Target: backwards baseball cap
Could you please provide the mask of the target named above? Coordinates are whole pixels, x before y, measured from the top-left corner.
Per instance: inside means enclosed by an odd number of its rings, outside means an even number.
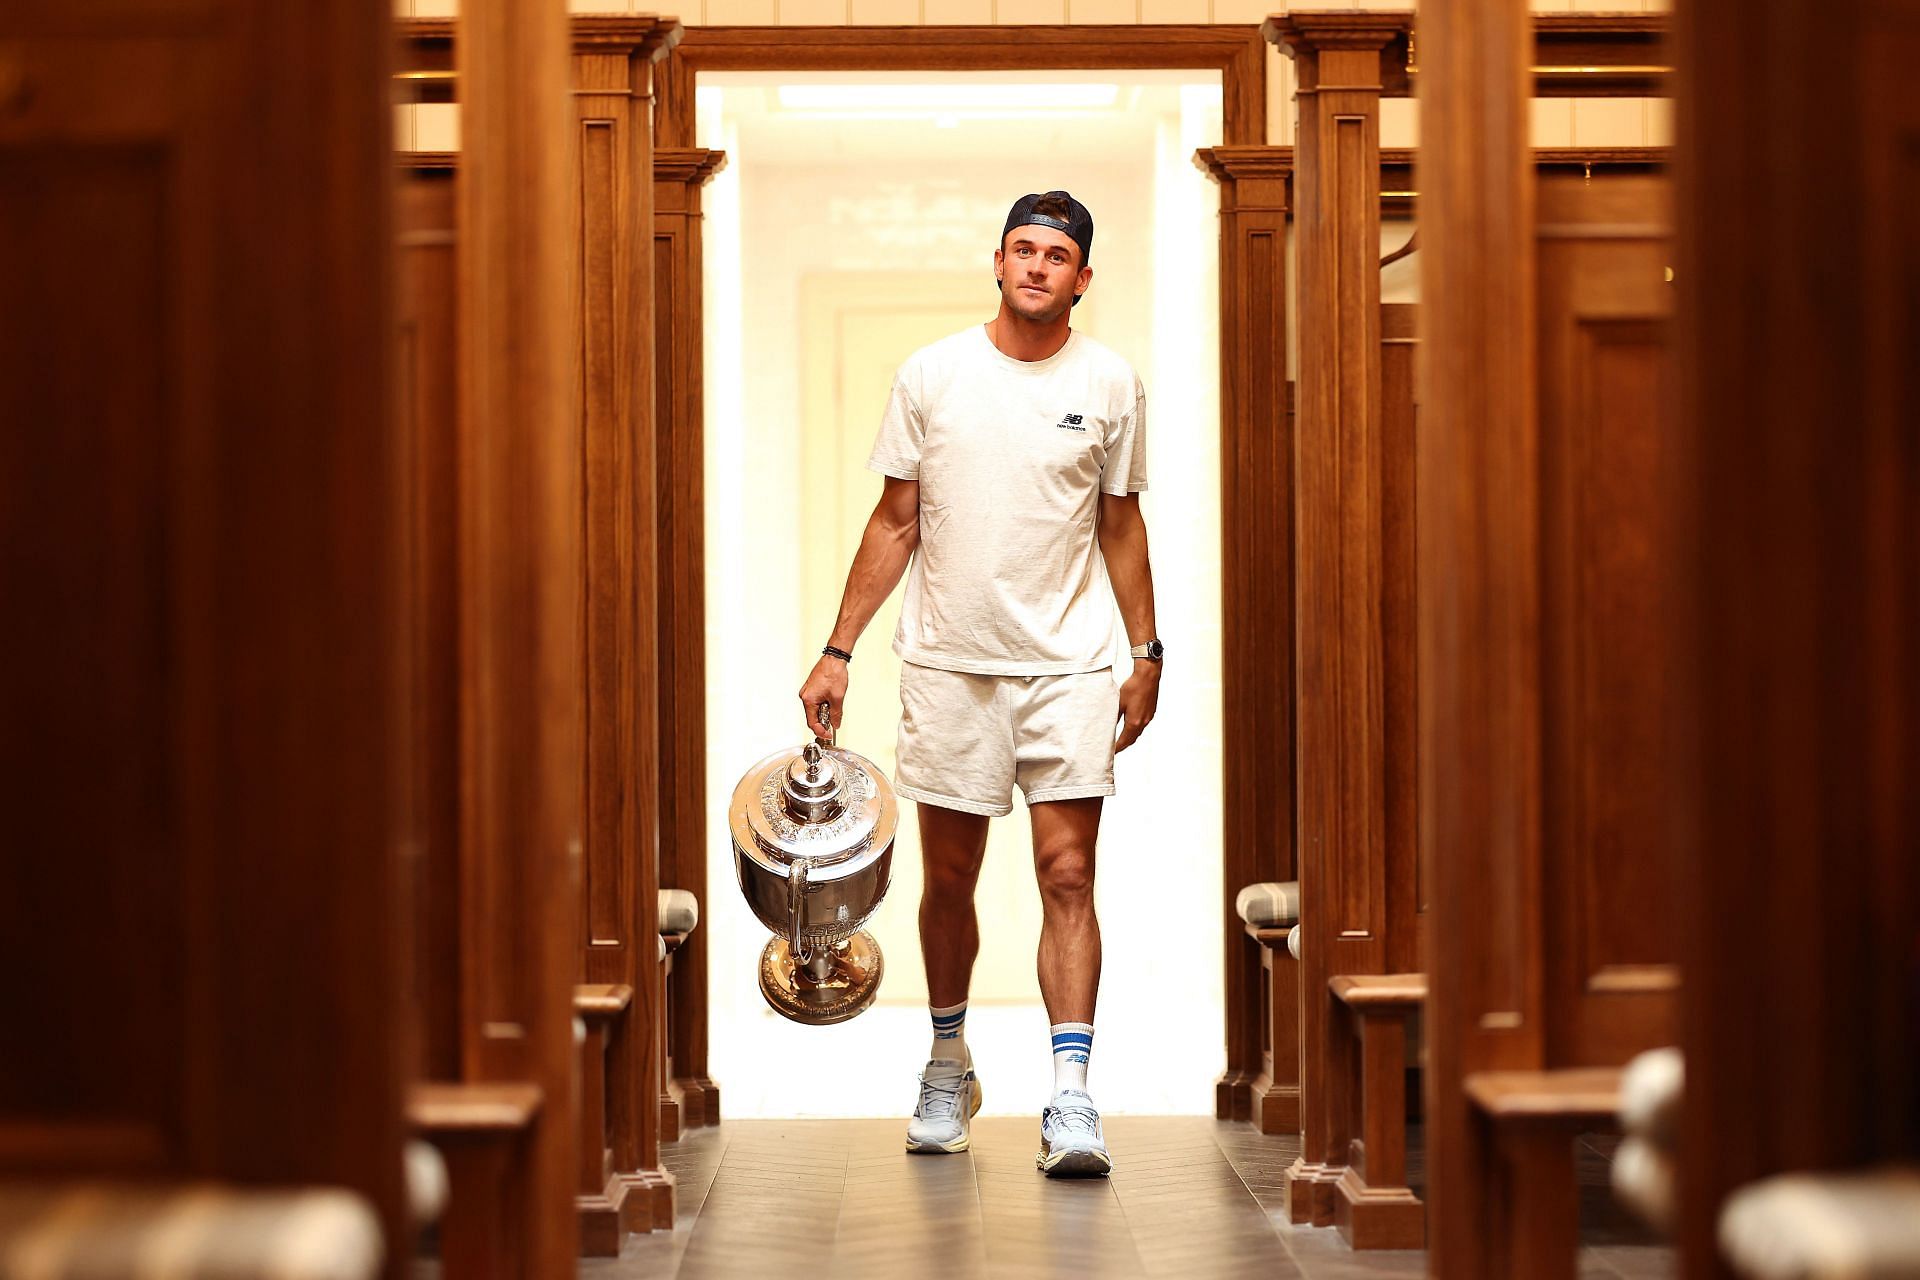
[[[1013,204],[1002,231],[1001,243],[1004,247],[1007,234],[1018,227],[1029,225],[1045,226],[1066,233],[1081,249],[1081,267],[1089,266],[1094,231],[1093,220],[1089,211],[1066,191],[1054,190],[1049,192],[1024,195]],[[1043,202],[1063,204],[1068,212],[1065,218],[1039,211],[1038,206]],[[1082,299],[1078,294],[1074,299],[1074,306]]]

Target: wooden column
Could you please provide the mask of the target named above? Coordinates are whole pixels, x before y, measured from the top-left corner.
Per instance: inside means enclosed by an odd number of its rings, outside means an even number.
[[[1412,778],[1395,772],[1387,732],[1388,680],[1410,678],[1411,671],[1389,672],[1384,613],[1387,532],[1409,494],[1389,490],[1382,434],[1379,281],[1379,109],[1385,48],[1404,36],[1404,14],[1294,14],[1269,20],[1267,32],[1295,60],[1299,119],[1295,189],[1300,364],[1294,476],[1297,822],[1302,908],[1302,1154],[1289,1176],[1293,1220],[1334,1223],[1334,1189],[1346,1162],[1344,1119],[1328,1057],[1329,980],[1333,975],[1382,973],[1412,967],[1413,848],[1390,838],[1388,807],[1411,797],[1389,795],[1391,784],[1411,785]]]
[[[1298,1131],[1298,1083],[1255,1091],[1261,1074],[1264,1019],[1259,944],[1249,938],[1235,909],[1235,897],[1246,884],[1295,879],[1293,800],[1293,555],[1292,476],[1293,445],[1287,408],[1286,251],[1292,149],[1266,146],[1224,146],[1198,151],[1196,160],[1220,185],[1221,422],[1222,588],[1238,619],[1225,633],[1222,674],[1224,793],[1229,797],[1261,797],[1258,805],[1229,802],[1224,807],[1223,921],[1227,1068],[1216,1088],[1216,1115],[1222,1119],[1255,1119],[1265,1133]]]
[[[679,36],[678,22],[640,15],[573,17],[572,102],[576,175],[570,186],[579,276],[580,461],[586,623],[582,639],[585,854],[581,899],[581,982],[629,987],[633,994],[606,1058],[609,1134],[616,1176],[599,1196],[582,1195],[582,1216],[614,1219],[622,1230],[671,1227],[673,1179],[660,1168],[658,1098],[664,1054],[656,1012],[664,998],[657,955],[658,852],[656,503],[652,229],[654,188],[648,107],[652,64]],[[583,1230],[582,1241],[618,1248],[619,1231]]]
[[[578,349],[576,240],[568,214],[575,127],[568,94],[568,27],[560,0],[468,0],[457,19],[455,51],[463,118],[458,257],[462,506],[460,511],[462,720],[462,1079],[473,1083],[530,1085],[540,1092],[523,1137],[518,1194],[504,1198],[525,1253],[490,1260],[491,1275],[572,1275],[575,1255],[573,981],[579,965],[578,902],[581,844],[581,443],[578,392],[571,370]]]
[[[654,151],[653,239],[655,379],[654,414],[659,427],[656,467],[658,477],[658,720],[660,885],[692,892],[708,916],[707,883],[703,444],[700,189],[725,163],[724,152],[664,146]],[[689,1126],[719,1123],[719,1091],[707,1068],[707,928],[695,928],[675,954],[670,1015],[676,1079],[665,1083],[680,1098],[682,1123]]]
[[[1675,497],[1690,534],[1677,648],[1683,661],[1681,735],[1692,746],[1675,826],[1683,831],[1685,986],[1682,1036],[1689,1084],[1683,1110],[1680,1239],[1686,1276],[1726,1276],[1715,1246],[1715,1224],[1727,1194],[1741,1184],[1785,1170],[1845,1168],[1920,1156],[1920,1034],[1915,922],[1920,914],[1920,466],[1913,421],[1920,390],[1920,248],[1911,232],[1920,186],[1920,110],[1911,84],[1920,38],[1910,6],[1782,0],[1762,20],[1728,0],[1697,0],[1680,9],[1682,195],[1680,202],[1683,479]],[[1792,941],[1780,949],[1754,945],[1775,935]]]
[[[385,1238],[386,1276],[407,1274],[401,1176],[404,959],[398,845],[403,823],[398,742],[398,461],[392,443],[390,7],[311,0],[158,0],[133,8],[25,0],[0,14],[0,597],[9,622],[0,645],[0,757],[8,801],[6,890],[0,896],[0,1171],[10,1180],[40,1176],[342,1186],[365,1198]]]
[[[1493,1275],[1487,1224],[1495,1190],[1477,1176],[1488,1167],[1486,1136],[1464,1093],[1464,1075],[1475,1066],[1537,1066],[1542,1043],[1539,918],[1525,908],[1541,880],[1536,776],[1540,734],[1538,664],[1539,570],[1532,524],[1538,498],[1533,459],[1536,388],[1533,181],[1528,161],[1530,19],[1525,0],[1434,0],[1420,12],[1418,44],[1422,76],[1421,224],[1427,412],[1419,444],[1419,533],[1423,574],[1419,624],[1422,845],[1434,881],[1429,956],[1427,1131],[1430,1269],[1441,1280]]]

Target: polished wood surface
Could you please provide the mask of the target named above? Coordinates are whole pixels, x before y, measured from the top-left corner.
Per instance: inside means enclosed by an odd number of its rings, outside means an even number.
[[[1661,720],[1673,690],[1661,640],[1679,546],[1664,500],[1671,488],[1668,183],[1660,174],[1538,175],[1527,161],[1524,11],[1515,5],[1441,5],[1423,16],[1424,100],[1442,130],[1421,157],[1428,412],[1419,438],[1422,835],[1436,921],[1475,920],[1475,928],[1436,928],[1429,939],[1428,1098],[1435,1177],[1431,1222],[1437,1276],[1573,1275],[1571,1136],[1596,1119],[1571,1096],[1538,1095],[1524,1125],[1482,1107],[1469,1085],[1480,1073],[1614,1067],[1674,1037],[1677,987],[1672,837],[1662,797],[1674,773]]]
[[[1260,1028],[1258,1071],[1249,1088],[1251,1103],[1249,1119],[1263,1134],[1298,1133],[1300,1129],[1300,1051],[1299,1028],[1301,995],[1299,965],[1287,947],[1293,928],[1249,928],[1245,932],[1257,948],[1263,1012]]]
[[[699,71],[988,71],[1045,68],[1076,70],[1187,68],[1220,70],[1222,78],[1223,142],[1253,146],[1266,142],[1265,45],[1251,28],[1226,24],[1132,26],[1035,24],[990,26],[938,25],[901,27],[709,26],[691,28],[667,66],[655,112],[656,138],[661,146],[683,148],[694,146],[693,96]]]
[[[401,764],[396,733],[399,474],[393,448],[387,10],[309,0],[152,0],[133,6],[22,0],[0,10],[0,506],[0,596],[9,622],[0,645],[0,751],[9,803],[7,889],[0,896],[0,1173],[341,1186],[365,1196],[387,1238],[403,1239],[402,1114]]]
[[[1388,632],[1391,585],[1411,589],[1412,458],[1390,458],[1384,436],[1379,255],[1379,108],[1387,46],[1405,39],[1405,15],[1319,12],[1271,18],[1265,28],[1295,62],[1300,121],[1294,185],[1300,363],[1294,480],[1295,571],[1296,817],[1301,893],[1302,1155],[1293,1212],[1322,1226],[1334,1223],[1335,1190],[1347,1163],[1346,1125],[1356,1081],[1334,1060],[1328,980],[1335,975],[1416,969],[1411,716],[1388,712],[1411,705],[1412,652]]]
[[[659,884],[689,892],[707,910],[706,714],[704,508],[703,302],[700,191],[727,159],[721,151],[659,147],[653,153],[653,231],[652,238],[655,454],[658,705]],[[682,1126],[717,1124],[720,1118],[720,1091],[708,1072],[707,929],[696,928],[672,957],[671,990],[663,993],[664,1016],[673,1020],[660,1036],[673,1047],[672,1073],[661,1086],[674,1097]],[[675,64],[669,58],[658,78]]]
[[[1418,608],[1420,828],[1423,861],[1432,876],[1433,929],[1425,965],[1430,984],[1426,1113],[1430,1163],[1429,1242],[1433,1274],[1441,1280],[1475,1280],[1492,1274],[1487,1225],[1491,1190],[1476,1174],[1486,1166],[1485,1138],[1460,1083],[1470,1070],[1540,1065],[1542,1051],[1539,916],[1525,905],[1537,898],[1541,877],[1538,832],[1539,684],[1538,581],[1534,463],[1537,328],[1532,253],[1535,180],[1528,167],[1530,18],[1523,0],[1433,0],[1420,12],[1422,246],[1424,413],[1416,460],[1421,583]]]
[[[1725,0],[1696,0],[1683,10],[1679,290],[1683,370],[1675,507],[1689,550],[1676,634],[1676,736],[1689,746],[1679,774],[1691,785],[1668,793],[1682,841],[1687,1092],[1679,1148],[1714,1155],[1683,1164],[1680,1231],[1686,1274],[1699,1280],[1729,1274],[1716,1253],[1716,1220],[1726,1196],[1743,1183],[1787,1169],[1841,1169],[1920,1156],[1920,1025],[1914,1017],[1915,920],[1920,920],[1920,611],[1920,465],[1914,452],[1920,252],[1911,228],[1920,194],[1920,107],[1912,86],[1920,36],[1911,5],[1783,0],[1758,24]],[[1792,940],[1782,949],[1754,945],[1769,936]]]
[[[1223,827],[1222,914],[1227,1070],[1215,1087],[1217,1118],[1259,1117],[1271,1131],[1298,1129],[1298,1077],[1262,1084],[1264,1047],[1273,1037],[1261,985],[1270,961],[1247,942],[1234,903],[1244,885],[1296,879],[1293,807],[1293,441],[1287,407],[1287,219],[1293,156],[1291,148],[1224,146],[1199,151],[1195,158],[1220,187],[1221,511],[1221,581],[1224,598],[1234,600],[1244,623],[1222,630]],[[1230,799],[1257,796],[1265,801],[1259,807]]]
[[[572,45],[573,176],[570,214],[578,247],[581,511],[585,617],[582,635],[584,844],[579,978],[586,983],[625,986],[633,993],[630,1015],[603,1029],[604,1058],[588,1049],[582,1071],[604,1066],[605,1140],[618,1181],[582,1208],[582,1242],[603,1253],[616,1250],[628,1192],[643,1208],[635,1217],[644,1230],[672,1225],[672,1179],[658,1166],[662,1119],[655,1101],[663,1088],[665,1051],[660,1010],[666,996],[657,940],[660,812],[658,518],[656,444],[653,151],[648,110],[652,66],[680,34],[678,23],[651,16],[575,16],[570,21]],[[599,1160],[597,1149],[580,1157],[582,1171]]]
[[[504,1234],[514,1248],[459,1255],[488,1274],[547,1277],[571,1273],[574,1259],[575,1055],[571,996],[579,962],[582,741],[579,671],[582,613],[580,399],[572,371],[578,348],[578,264],[568,202],[575,127],[569,99],[566,13],[548,0],[477,0],[462,7],[455,44],[464,130],[458,211],[461,634],[462,1080],[537,1086],[544,1102],[517,1149],[505,1154],[493,1211],[512,1224]],[[450,1267],[467,1242],[449,1233],[443,1244]]]

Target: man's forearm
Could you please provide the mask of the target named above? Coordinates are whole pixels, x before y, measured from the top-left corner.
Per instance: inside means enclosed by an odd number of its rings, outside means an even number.
[[[1145,524],[1137,519],[1126,526],[1102,533],[1100,543],[1110,581],[1131,645],[1143,644],[1157,635],[1154,597]]]
[[[918,543],[918,522],[903,529],[893,528],[876,518],[869,521],[851,568],[839,613],[828,643],[849,653],[881,605],[890,595],[902,576]]]

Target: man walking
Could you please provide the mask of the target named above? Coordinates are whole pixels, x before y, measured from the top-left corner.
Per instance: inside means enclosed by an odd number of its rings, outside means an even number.
[[[1112,1163],[1086,1082],[1102,949],[1092,890],[1101,798],[1114,793],[1113,756],[1136,740],[1155,714],[1161,671],[1146,534],[1137,496],[1146,486],[1144,392],[1126,361],[1070,327],[1070,310],[1091,283],[1092,216],[1064,191],[1016,201],[992,259],[1001,299],[994,319],[919,350],[900,367],[868,466],[888,477],[855,557],[834,631],[799,695],[811,729],[824,735],[840,718],[853,645],[911,563],[894,651],[903,659],[896,792],[917,802],[925,875],[919,918],[934,1036],[906,1146],[913,1152],[963,1152],[982,1093],[965,1041],[966,994],[980,942],[974,897],[991,817],[1009,814],[1015,782],[1028,801],[1043,914],[1037,977],[1053,1030],[1054,1096],[1043,1112],[1039,1166],[1050,1175],[1106,1175]],[[1111,630],[1109,583],[1132,645],[1132,671],[1117,689],[1106,653]]]

